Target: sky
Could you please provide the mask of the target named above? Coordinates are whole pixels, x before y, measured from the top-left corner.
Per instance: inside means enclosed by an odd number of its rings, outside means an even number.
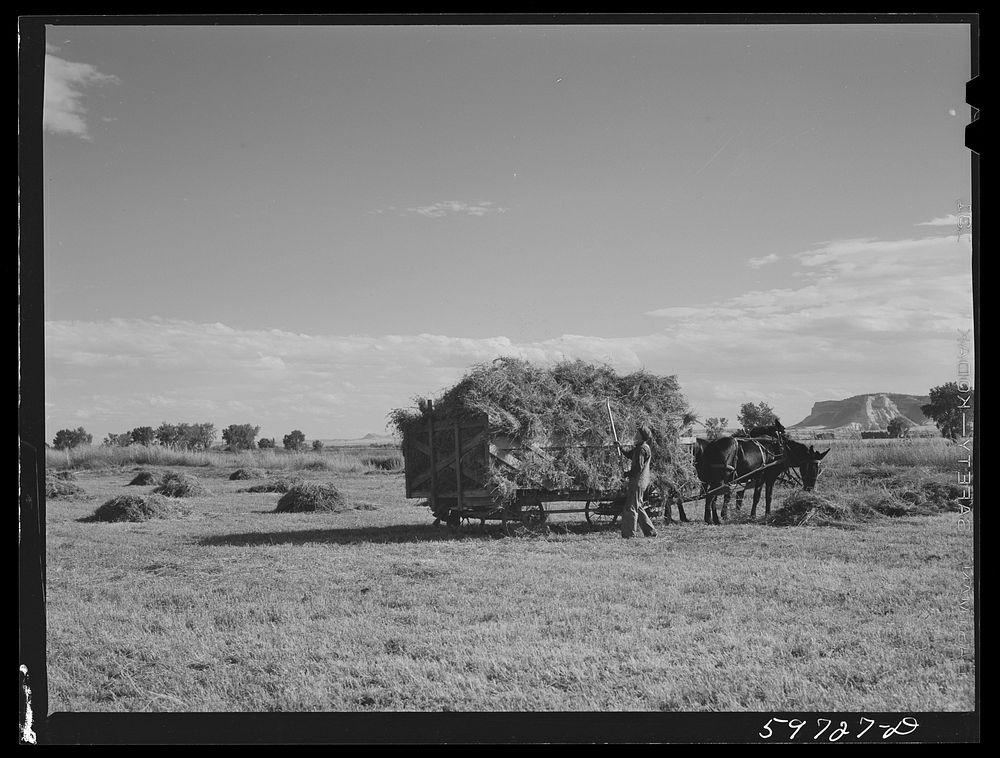
[[[788,425],[804,419],[814,402],[873,392],[923,393],[956,377],[958,333],[972,327],[971,239],[965,226],[972,189],[964,85],[970,77],[969,27],[962,25],[634,25],[610,26],[47,26],[43,152],[45,239],[46,435],[83,425],[95,438],[165,421],[260,425],[264,437],[300,429],[311,440],[384,433],[389,411],[441,393],[473,365],[507,354],[545,362],[571,357],[676,376],[695,413],[735,420],[741,403],[766,401]]]

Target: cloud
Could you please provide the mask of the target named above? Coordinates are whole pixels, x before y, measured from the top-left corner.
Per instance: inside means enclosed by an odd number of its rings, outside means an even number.
[[[765,256],[750,258],[746,264],[752,268],[757,269],[775,262],[780,259],[778,255],[773,253]]]
[[[488,201],[480,201],[473,203],[461,201],[443,201],[429,205],[406,208],[404,215],[418,215],[430,218],[439,218],[451,215],[463,215],[480,217],[492,214],[504,214],[507,210]]]
[[[174,319],[150,318],[91,321],[51,321],[46,324],[46,394],[53,406],[47,409],[50,423],[61,429],[69,420],[96,425],[95,435],[165,420],[210,420],[218,426],[250,422],[261,425],[265,436],[280,435],[295,427],[320,436],[347,436],[381,430],[391,408],[408,406],[416,394],[434,394],[459,379],[470,365],[509,355],[546,363],[573,356],[635,369],[643,364],[629,343],[575,335],[519,344],[504,336],[473,338],[431,334],[362,336],[302,334],[278,330],[239,330],[220,323],[206,324]],[[100,396],[88,391],[100,386]]]
[[[67,61],[53,54],[59,50],[55,46],[46,45],[43,120],[43,129],[54,134],[65,134],[79,137],[86,140],[90,139],[87,123],[84,117],[87,111],[83,104],[84,90],[89,86],[112,83],[116,84],[120,83],[118,77],[100,72],[92,65]]]
[[[644,356],[654,349],[670,355],[690,397],[699,397],[718,413],[733,415],[732,403],[750,395],[776,391],[799,412],[806,400],[831,399],[820,394],[827,385],[849,388],[852,393],[879,391],[924,392],[954,375],[955,340],[958,330],[972,328],[971,248],[968,240],[951,236],[922,239],[891,240],[857,239],[833,241],[792,256],[802,269],[801,286],[749,292],[697,305],[669,306],[647,313],[669,323],[662,334],[647,337],[647,347],[637,351]]]
[[[644,368],[659,374],[677,374],[691,405],[701,416],[735,416],[741,403],[764,399],[790,424],[806,416],[815,401],[875,391],[922,392],[955,376],[958,332],[972,327],[971,245],[953,236],[911,240],[835,240],[789,257],[805,274],[798,286],[746,292],[712,301],[666,307],[650,312],[663,326],[645,334],[616,336],[566,334],[542,340],[517,341],[505,336],[459,337],[437,334],[337,335],[239,329],[225,325],[156,318],[46,323],[47,417],[55,429],[83,423],[95,436],[165,420],[210,420],[220,426],[236,423],[259,423],[265,436],[278,436],[299,427],[310,436],[351,436],[381,430],[390,409],[409,406],[414,395],[435,395],[461,378],[470,365],[510,355],[544,363],[572,357],[610,364],[621,372]]]
[[[956,214],[950,214],[943,217],[937,217],[929,221],[919,223],[914,226],[943,226],[953,228],[957,228],[961,222],[968,226],[971,214],[965,214],[963,218]]]

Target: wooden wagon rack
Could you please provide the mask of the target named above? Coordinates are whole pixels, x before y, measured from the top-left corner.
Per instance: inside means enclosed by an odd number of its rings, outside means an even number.
[[[463,521],[501,521],[507,532],[533,531],[544,527],[548,515],[582,513],[590,524],[596,526],[616,521],[624,499],[626,481],[624,467],[621,488],[613,490],[540,486],[536,488],[518,489],[512,496],[502,497],[489,486],[491,465],[517,471],[531,455],[548,456],[572,448],[588,451],[584,454],[618,456],[616,446],[523,446],[504,434],[493,431],[486,415],[467,416],[457,420],[435,419],[432,404],[423,418],[405,432],[402,445],[407,498],[428,499],[435,518],[457,528]],[[654,490],[647,493],[647,512],[654,517],[662,503],[659,493]]]

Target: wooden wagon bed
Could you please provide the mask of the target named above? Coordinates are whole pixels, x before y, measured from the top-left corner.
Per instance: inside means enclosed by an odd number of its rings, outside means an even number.
[[[543,527],[549,514],[584,514],[588,522],[595,526],[615,522],[623,502],[626,484],[624,466],[621,487],[611,490],[597,490],[580,487],[548,487],[544,482],[536,488],[518,489],[514,494],[503,497],[490,486],[490,467],[498,466],[517,471],[533,456],[550,456],[573,447],[582,451],[585,456],[607,456],[618,460],[619,455],[616,446],[522,446],[507,436],[492,429],[486,415],[468,417],[458,421],[435,419],[432,405],[421,423],[413,425],[403,437],[402,450],[404,456],[406,497],[428,499],[435,517],[455,528],[465,521],[500,520],[507,531],[531,530]],[[647,512],[654,517],[662,504],[657,491],[647,493]]]

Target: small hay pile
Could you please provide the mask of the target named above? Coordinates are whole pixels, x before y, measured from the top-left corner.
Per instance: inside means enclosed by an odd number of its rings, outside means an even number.
[[[404,467],[404,459],[398,453],[394,455],[368,456],[364,457],[361,461],[363,465],[377,471],[382,471],[395,472],[402,471]]]
[[[832,526],[845,524],[855,520],[853,510],[848,506],[834,501],[830,498],[820,494],[798,490],[786,497],[779,508],[774,511],[767,522],[775,526]]]
[[[916,484],[911,488],[900,493],[899,498],[911,505],[915,514],[920,515],[932,515],[948,512],[957,512],[961,510],[959,499],[968,494],[965,489],[954,483],[943,483],[929,479]]]
[[[77,476],[74,471],[68,470],[63,470],[61,471],[57,471],[52,474],[53,478],[60,480],[67,481],[77,481]]]
[[[876,514],[894,518],[915,515],[915,510],[912,505],[888,489],[870,491],[854,505],[855,514],[861,517],[870,514]]]
[[[517,469],[491,462],[488,471],[471,472],[501,501],[513,498],[518,488],[616,490],[623,486],[623,466],[615,450],[606,404],[609,400],[619,437],[626,447],[634,443],[640,425],[648,425],[654,433],[652,479],[666,489],[672,484],[681,489],[695,477],[687,456],[680,451],[678,440],[680,429],[692,418],[675,376],[657,376],[644,370],[621,376],[609,366],[577,360],[547,366],[505,356],[471,368],[464,378],[433,403],[434,424],[488,417],[491,438],[506,437],[523,451],[536,450],[535,454],[526,453]],[[396,409],[389,418],[403,437],[424,433],[428,405],[420,399],[417,409]],[[437,455],[446,456],[455,449],[447,434],[434,444]]]
[[[251,493],[286,493],[293,487],[302,483],[301,477],[295,476],[289,476],[270,479],[260,484],[250,486],[240,491]]]
[[[62,499],[72,499],[86,495],[85,490],[74,482],[58,478],[51,479],[46,476],[45,487],[46,498],[51,500]]]
[[[157,494],[172,498],[182,498],[206,495],[210,493],[196,477],[183,473],[170,473],[164,476],[161,484],[152,491]]]
[[[178,518],[190,515],[191,509],[156,495],[145,496],[133,495],[122,495],[111,499],[102,504],[92,515],[82,520],[89,522],[140,522],[155,519],[165,519]]]
[[[331,483],[321,484],[309,482],[297,484],[288,490],[278,501],[275,512],[301,512],[318,511],[339,512],[347,509],[342,495]]]
[[[261,478],[266,474],[262,469],[249,467],[250,468],[245,467],[238,469],[231,474],[229,478],[231,480],[244,480]]]
[[[128,484],[129,486],[134,485],[144,486],[151,485],[160,485],[163,480],[163,475],[157,472],[141,469],[136,475]]]

